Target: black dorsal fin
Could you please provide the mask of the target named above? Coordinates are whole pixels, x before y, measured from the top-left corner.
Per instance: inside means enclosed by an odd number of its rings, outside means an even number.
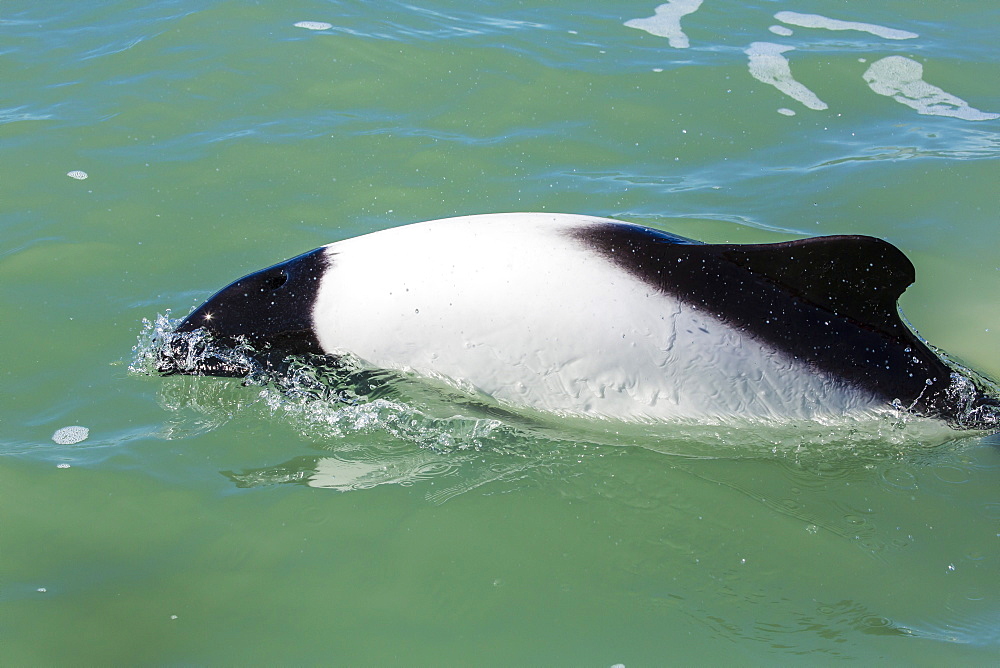
[[[754,274],[781,286],[793,295],[834,313],[895,337],[903,333],[903,326],[898,316],[896,300],[915,279],[914,267],[907,257],[893,245],[880,239],[866,236],[829,236],[772,244],[731,246],[722,251],[724,257]]]
[[[927,415],[955,420],[959,409],[949,395],[952,370],[901,321],[896,301],[916,277],[911,262],[890,243],[866,236],[833,236],[762,245],[708,244],[684,244],[636,226],[611,224],[581,229],[574,234],[582,242],[637,279],[698,310],[704,310],[741,335],[746,334],[786,356],[871,393],[889,403],[899,402]]]

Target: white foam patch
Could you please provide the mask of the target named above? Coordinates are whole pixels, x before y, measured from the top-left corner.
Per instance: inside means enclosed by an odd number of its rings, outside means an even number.
[[[914,109],[920,114],[950,117],[973,121],[991,120],[1000,118],[1000,114],[983,112],[970,106],[967,102],[923,80],[923,65],[913,60],[900,56],[890,56],[872,63],[863,75],[864,80],[875,93],[890,97],[899,102]]]
[[[330,23],[314,21],[301,21],[294,24],[293,26],[310,30],[327,30],[333,27]]]
[[[777,25],[773,25],[768,28],[771,32],[780,36],[790,36],[794,33],[792,30],[786,27]]]
[[[673,0],[657,7],[652,17],[627,20],[624,24],[627,27],[643,30],[653,35],[667,38],[670,46],[676,48],[689,48],[689,39],[681,29],[680,18],[696,11],[702,5],[702,0]]]
[[[787,116],[795,116],[796,112],[793,110],[786,108],[780,108],[776,111],[780,114]]]
[[[86,172],[79,170],[74,170],[67,173],[68,177],[78,180],[83,180],[88,178],[88,174]]]
[[[86,427],[76,425],[59,428],[52,436],[52,440],[56,443],[62,445],[69,445],[78,443],[86,440],[89,436],[89,429]]]
[[[917,38],[918,34],[907,31],[890,28],[874,24],[846,21],[830,18],[815,14],[805,14],[788,11],[783,11],[775,14],[776,19],[787,24],[808,28],[818,28],[837,31],[844,30],[853,30],[869,33],[885,39],[899,40]]]
[[[808,108],[816,110],[825,110],[829,106],[808,88],[793,78],[788,61],[782,54],[795,48],[768,42],[754,42],[744,51],[749,57],[749,71],[752,76],[762,82],[773,86],[782,92],[800,102]]]

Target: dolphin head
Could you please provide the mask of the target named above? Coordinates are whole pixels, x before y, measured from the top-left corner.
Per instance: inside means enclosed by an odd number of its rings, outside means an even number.
[[[327,249],[323,247],[243,277],[219,291],[184,319],[164,343],[157,362],[157,370],[164,375],[179,374],[241,377],[248,374],[256,363],[268,367],[278,364],[289,355],[323,353],[313,327],[312,310],[321,280],[328,266]]]

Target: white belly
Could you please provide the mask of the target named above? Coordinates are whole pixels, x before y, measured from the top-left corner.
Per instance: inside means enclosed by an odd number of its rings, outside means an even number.
[[[563,232],[568,229],[607,221],[597,218],[549,214],[500,214],[450,219],[388,230],[327,246],[332,265],[324,277],[313,313],[319,342],[328,354],[350,353],[375,366],[410,371],[476,389],[508,404],[555,412],[634,420],[706,419],[730,416],[809,419],[877,406],[875,398],[799,364],[694,307],[666,295],[624,271]]]

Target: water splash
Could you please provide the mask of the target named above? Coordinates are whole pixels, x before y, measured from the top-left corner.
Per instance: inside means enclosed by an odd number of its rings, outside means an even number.
[[[466,452],[522,457],[561,448],[572,450],[581,444],[614,447],[635,445],[665,454],[689,457],[829,456],[831,450],[856,454],[871,449],[922,447],[952,440],[959,433],[940,421],[915,416],[902,405],[813,420],[765,420],[736,415],[712,420],[637,423],[582,417],[567,417],[505,405],[479,392],[406,373],[372,368],[349,356],[335,358],[313,356],[292,358],[276,368],[253,365],[248,349],[218,351],[201,339],[187,347],[183,363],[197,366],[197,356],[231,355],[233,361],[252,370],[239,380],[189,376],[160,377],[160,404],[169,411],[192,416],[173,425],[167,437],[181,437],[217,428],[243,412],[256,412],[261,418],[281,421],[293,427],[306,441],[328,443],[332,451],[341,451],[350,442],[360,438],[376,443],[390,442],[441,455]],[[130,369],[134,374],[158,376],[158,358],[168,346],[178,321],[166,315],[144,321]],[[966,425],[989,422],[972,403],[978,389],[996,390],[971,372],[954,373],[951,399],[965,406]],[[181,336],[198,337],[198,331]]]

